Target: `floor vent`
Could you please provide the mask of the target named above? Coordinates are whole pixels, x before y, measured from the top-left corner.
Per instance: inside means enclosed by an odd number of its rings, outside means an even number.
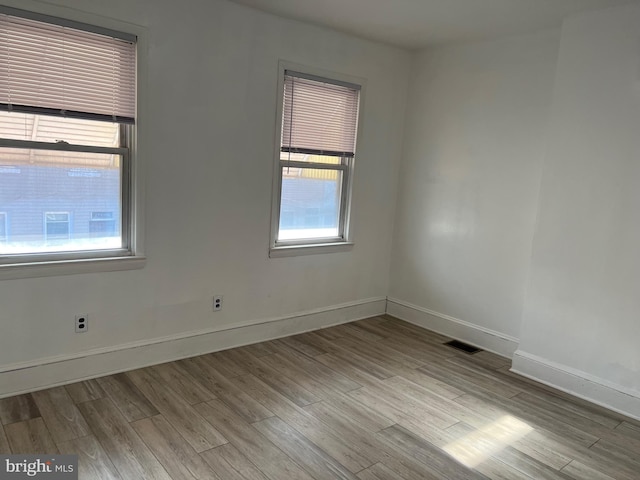
[[[451,340],[451,341],[445,343],[445,345],[447,345],[451,347],[462,351],[469,354],[474,354],[478,352],[483,351],[482,350],[478,348],[460,341],[455,340]]]

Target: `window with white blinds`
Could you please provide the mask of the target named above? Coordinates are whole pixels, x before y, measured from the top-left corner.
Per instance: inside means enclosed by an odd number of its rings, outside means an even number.
[[[355,154],[361,89],[359,85],[338,79],[332,79],[305,72],[283,69],[279,98],[282,112],[278,138],[280,145],[277,160],[272,221],[271,256],[276,256],[312,252],[298,247],[333,248],[346,245],[350,241],[348,229],[351,192],[351,182]]]
[[[133,124],[135,116],[135,92],[136,60],[135,37],[49,17],[47,22],[35,19],[38,15],[22,12],[24,17],[5,13],[15,11],[4,7],[0,11],[0,109],[28,113],[66,116]]]
[[[133,148],[136,131],[136,36],[99,27],[0,6],[0,212],[4,213],[4,226],[0,243],[0,276],[16,266],[53,263],[57,265],[67,263],[70,270],[77,261],[135,257],[141,244],[137,241],[135,219],[141,213],[135,201],[139,179],[135,174],[136,155]]]

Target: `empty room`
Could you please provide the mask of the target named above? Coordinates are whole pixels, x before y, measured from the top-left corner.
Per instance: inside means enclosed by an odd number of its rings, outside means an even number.
[[[640,478],[640,215],[640,0],[0,0],[0,479],[422,480],[493,479],[634,480]]]

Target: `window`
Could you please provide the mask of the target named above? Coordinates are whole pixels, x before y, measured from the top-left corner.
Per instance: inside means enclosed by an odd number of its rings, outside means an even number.
[[[45,228],[44,230],[45,234],[45,243],[48,245],[64,244],[70,239],[69,216],[69,212],[47,212],[44,214]]]
[[[271,251],[293,249],[300,247],[346,244],[349,240],[348,231],[350,199],[350,188],[355,152],[360,92],[360,85],[284,69],[279,102],[282,109],[278,134],[279,150],[277,156],[277,169],[274,192]]]
[[[135,125],[136,36],[6,7],[0,7],[0,126],[0,211],[8,213],[12,220],[12,235],[7,239],[5,213],[4,242],[0,243],[0,265],[134,256],[132,149]]]
[[[115,220],[113,216],[113,212],[92,212],[89,227],[89,233],[92,238],[100,238],[106,236],[113,236],[116,232]]]

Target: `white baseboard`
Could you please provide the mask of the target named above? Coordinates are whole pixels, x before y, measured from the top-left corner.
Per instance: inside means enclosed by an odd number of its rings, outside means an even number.
[[[283,337],[384,314],[386,307],[386,297],[377,297],[294,314],[284,317],[268,319],[170,336],[86,351],[76,354],[44,358],[29,362],[0,366],[0,398],[38,390],[189,357]]]
[[[553,362],[518,349],[514,354],[511,371],[515,373],[552,387],[624,415],[640,420],[640,392],[625,388],[589,374],[564,365]]]
[[[443,335],[465,342],[508,358],[512,357],[518,346],[519,340],[513,337],[446,315],[393,298],[387,298],[387,314]]]

